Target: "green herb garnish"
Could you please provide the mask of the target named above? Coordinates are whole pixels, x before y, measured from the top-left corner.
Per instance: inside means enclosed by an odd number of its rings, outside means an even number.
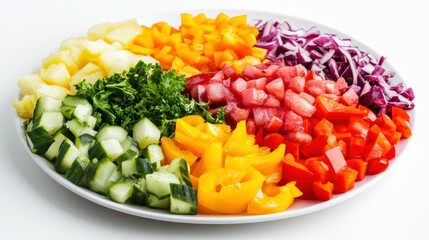
[[[207,109],[207,103],[198,103],[187,95],[183,94],[186,84],[186,79],[184,75],[178,75],[175,70],[163,71],[159,64],[145,63],[141,61],[134,67],[130,68],[128,72],[118,73],[106,78],[100,79],[93,85],[83,81],[76,85],[77,90],[76,95],[86,98],[93,106],[94,111],[93,114],[97,119],[97,126],[98,128],[105,124],[112,125],[118,125],[124,127],[127,131],[131,132],[134,125],[140,118],[146,117],[159,127],[163,136],[173,137],[174,133],[176,119],[189,115],[198,114],[204,117],[208,122],[215,123],[225,123],[224,117],[225,113],[225,109],[220,109],[214,117]]]

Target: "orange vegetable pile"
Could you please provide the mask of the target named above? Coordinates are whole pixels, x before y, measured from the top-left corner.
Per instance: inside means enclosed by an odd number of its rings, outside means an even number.
[[[261,147],[255,144],[255,136],[247,133],[245,121],[239,122],[233,132],[228,125],[206,123],[202,117],[193,114],[177,120],[174,139],[162,137],[161,142],[162,148],[167,164],[176,158],[185,158],[191,167],[191,180],[193,185],[198,191],[198,212],[214,214],[261,214],[278,212],[286,210],[301,193],[293,181],[282,185],[277,185],[281,178],[281,162],[284,157],[286,148],[285,144],[279,145],[277,149],[272,151],[267,147]]]
[[[151,26],[142,26],[142,33],[135,38],[133,44],[129,45],[129,50],[135,53],[145,55],[150,55],[159,61],[163,69],[175,69],[181,74],[191,76],[203,72],[214,71],[219,69],[225,64],[231,65],[237,72],[241,72],[244,66],[258,64],[265,58],[266,50],[261,48],[254,47],[257,41],[258,31],[256,27],[248,24],[246,15],[241,15],[230,17],[223,13],[218,14],[216,18],[209,18],[203,13],[193,16],[184,12],[181,16],[181,23],[178,29],[171,26],[165,22],[160,22],[156,23]]]

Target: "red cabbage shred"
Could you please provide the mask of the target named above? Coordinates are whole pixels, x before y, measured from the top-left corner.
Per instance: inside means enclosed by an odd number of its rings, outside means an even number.
[[[300,64],[311,70],[315,71],[318,75],[324,79],[336,80],[340,77],[343,77],[351,88],[359,95],[359,103],[371,109],[375,113],[379,116],[382,112],[390,114],[391,106],[398,106],[405,109],[413,109],[414,105],[413,100],[415,96],[412,88],[406,86],[402,83],[395,83],[392,81],[395,76],[394,71],[389,71],[382,67],[385,57],[377,58],[370,53],[360,50],[357,46],[353,45],[352,40],[348,38],[341,38],[334,34],[326,33],[321,33],[319,29],[314,26],[306,30],[302,28],[297,29],[293,29],[288,22],[280,22],[272,20],[265,21],[255,20],[254,25],[258,28],[259,32],[257,47],[263,48],[268,50],[266,58],[271,60],[278,59],[283,59],[284,63],[289,66]]]

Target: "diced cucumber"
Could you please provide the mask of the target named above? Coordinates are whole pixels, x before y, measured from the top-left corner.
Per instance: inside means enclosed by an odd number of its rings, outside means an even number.
[[[148,195],[147,202],[150,207],[155,208],[168,209],[170,206],[170,196],[168,195],[161,198],[153,194],[148,192]]]
[[[132,158],[134,159],[127,160],[122,162],[121,165],[122,174],[125,176],[139,175],[144,176],[153,173],[153,169],[149,159],[145,158]]]
[[[89,149],[92,147],[95,141],[95,137],[89,134],[85,133],[83,134],[77,138],[76,139],[75,144],[83,156],[88,157],[89,157],[88,154]]]
[[[170,212],[176,214],[186,214],[193,215],[197,214],[197,191],[191,186],[179,184],[170,183],[171,194],[170,197]]]
[[[176,175],[178,178],[181,184],[189,186],[193,186],[192,185],[190,178],[190,171],[189,166],[186,160],[182,158],[175,158],[177,159],[173,159],[169,165],[167,171],[172,173]]]
[[[65,138],[61,144],[60,144],[57,158],[56,158],[54,163],[54,167],[58,173],[64,174],[68,171],[75,160],[77,158],[80,156],[80,152],[76,147],[72,141],[70,139],[66,138],[66,140]]]
[[[148,158],[153,166],[155,170],[159,169],[163,160],[164,160],[164,157],[161,146],[158,144],[151,144],[146,147],[146,148],[142,150],[142,155]]]
[[[132,196],[133,203],[134,202],[145,205],[147,204],[147,197],[148,199],[147,192],[147,186],[145,178],[141,177],[141,178],[136,179],[134,183],[134,188]]]
[[[115,159],[116,164],[119,166],[121,166],[124,161],[130,160],[134,159],[138,157],[138,153],[133,150],[129,149],[128,149]]]
[[[40,96],[37,100],[35,107],[33,111],[33,121],[37,121],[42,114],[42,113],[47,112],[60,112],[60,109],[62,105],[61,101],[51,97],[47,96]]]
[[[161,134],[159,129],[147,118],[143,118],[136,123],[133,128],[133,138],[138,142],[141,149],[147,148],[146,147],[150,144],[158,144],[160,139]]]
[[[92,161],[88,166],[85,176],[86,181],[89,188],[90,189],[95,192],[105,194],[109,186],[110,181],[109,180],[112,174],[116,174],[116,166],[110,159],[105,158],[100,160],[94,159]]]
[[[133,183],[124,181],[125,182],[118,182],[111,185],[108,189],[107,196],[112,200],[119,203],[124,203],[128,201],[131,197],[133,193],[134,188],[134,184]]]
[[[110,140],[96,141],[95,143],[90,149],[89,147],[88,154],[89,158],[91,159],[98,158],[96,159],[108,158],[113,161],[123,153],[123,150],[118,140],[114,139],[108,139]]]
[[[83,134],[85,134],[85,133],[90,135],[95,136],[97,132],[85,124],[76,119],[74,119],[67,121],[65,124],[67,128],[71,131],[76,138],[77,138]]]
[[[108,179],[106,184],[108,187],[112,185],[112,184],[116,182],[123,176],[121,171],[117,166],[115,163],[116,168],[115,169],[112,173]]]
[[[170,189],[170,183],[173,183],[180,184],[180,182],[178,178],[173,174],[172,173],[168,173],[154,172],[155,173],[147,174],[146,177],[147,185],[147,189],[148,193],[150,193],[156,196],[160,199],[162,199],[169,196],[171,192]]]
[[[71,166],[67,171],[65,174],[65,178],[77,185],[85,187],[86,186],[85,177],[85,172],[90,162],[89,158],[83,157],[77,157],[73,162]]]
[[[62,127],[64,123],[64,116],[59,112],[42,112],[39,117],[33,124],[33,128],[44,127],[47,132],[51,135],[52,135],[57,131],[62,128]]]
[[[55,141],[53,137],[46,131],[44,127],[39,127],[37,128],[36,128],[26,132],[26,137],[28,145],[31,151],[36,154],[41,155],[45,154],[48,150],[51,145]]]
[[[59,152],[59,148],[61,144],[67,137],[60,131],[54,135],[54,141],[46,152],[44,156],[49,160],[52,160],[57,157]]]
[[[128,134],[128,133],[125,129],[120,126],[112,126],[106,125],[100,129],[96,135],[96,140],[99,141],[114,139],[121,143],[122,142],[127,138]]]
[[[138,155],[140,153],[140,149],[138,143],[135,139],[130,136],[127,136],[121,143],[121,145],[124,150],[124,151],[129,150],[135,151]]]
[[[60,111],[64,116],[64,117],[68,119],[72,119],[73,118],[73,114],[76,107],[74,106],[63,105],[62,107],[61,105]]]
[[[64,99],[62,103],[63,105],[70,106],[75,106],[75,107],[80,105],[86,107],[84,108],[90,109],[89,115],[90,114],[92,113],[92,106],[89,102],[89,101],[82,97],[81,97],[74,95],[67,95]]]

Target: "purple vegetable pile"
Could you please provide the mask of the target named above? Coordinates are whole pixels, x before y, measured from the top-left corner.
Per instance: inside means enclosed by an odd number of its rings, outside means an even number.
[[[412,88],[405,86],[402,82],[394,83],[395,72],[386,70],[382,65],[386,58],[383,57],[377,58],[370,53],[360,50],[357,46],[353,45],[352,40],[348,38],[341,38],[335,34],[325,33],[321,33],[319,29],[314,26],[306,30],[302,28],[297,29],[293,29],[288,22],[280,22],[271,20],[267,21],[256,20],[255,25],[259,31],[259,41],[256,46],[268,50],[266,58],[271,60],[278,59],[283,59],[286,65],[292,66],[301,64],[307,68],[314,71],[320,76],[325,79],[336,80],[341,77],[345,79],[350,87],[354,89],[359,96],[359,103],[369,108],[379,116],[381,112],[388,113],[393,105],[406,109],[410,109],[414,108],[414,94]]]

